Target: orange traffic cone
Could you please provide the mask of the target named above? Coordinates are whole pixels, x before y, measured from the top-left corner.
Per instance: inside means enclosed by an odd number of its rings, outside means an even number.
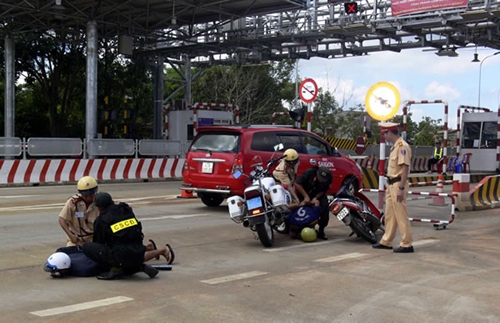
[[[445,204],[444,197],[442,196],[436,196],[433,200],[433,202],[429,204],[431,205],[440,206],[447,206],[447,204]],[[443,178],[441,174],[438,175],[438,180],[436,188],[436,193],[443,193]]]
[[[181,190],[181,196],[177,196],[177,198],[195,198],[195,197],[193,193],[193,191],[185,190]]]

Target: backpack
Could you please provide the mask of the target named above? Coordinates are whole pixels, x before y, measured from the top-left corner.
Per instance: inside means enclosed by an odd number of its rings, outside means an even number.
[[[57,249],[56,252],[61,252],[65,253],[70,257],[71,261],[71,265],[69,270],[68,275],[80,277],[86,277],[95,276],[101,273],[102,271],[98,263],[86,256],[83,251],[74,246],[70,247],[62,247]]]
[[[302,206],[290,212],[289,211],[288,220],[290,225],[301,229],[305,227],[311,226],[316,224],[320,216],[320,212],[321,208],[319,206],[315,207],[307,206]]]

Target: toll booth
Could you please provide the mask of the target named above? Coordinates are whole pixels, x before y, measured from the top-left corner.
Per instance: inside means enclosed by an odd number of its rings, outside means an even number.
[[[469,162],[471,172],[495,172],[498,168],[498,158],[499,150],[497,136],[497,131],[500,127],[499,125],[500,121],[499,117],[500,113],[490,111],[486,109],[480,111],[469,109],[465,109],[461,119],[460,127],[461,131],[457,153],[462,156],[468,153],[473,153]]]
[[[213,126],[217,125],[221,126],[234,125],[234,115],[232,110],[219,110],[208,108],[200,108],[196,106],[184,110],[167,110],[165,118],[169,121],[165,123],[165,138],[169,140],[178,140],[182,142],[189,141],[193,139],[197,131],[197,127],[204,126]]]

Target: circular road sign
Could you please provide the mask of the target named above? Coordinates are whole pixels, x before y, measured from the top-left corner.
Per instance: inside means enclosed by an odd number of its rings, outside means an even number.
[[[316,83],[313,79],[309,78],[308,78],[304,80],[303,80],[299,88],[299,95],[303,102],[308,103],[312,103],[316,98],[318,94],[318,87]]]
[[[367,111],[370,116],[376,120],[383,121],[387,120],[393,117],[397,112],[399,108],[401,101],[399,92],[396,87],[391,84],[387,82],[380,82],[373,85],[368,91],[365,100],[365,104]]]

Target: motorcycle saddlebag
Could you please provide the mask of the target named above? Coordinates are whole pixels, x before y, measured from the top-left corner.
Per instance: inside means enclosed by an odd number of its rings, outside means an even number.
[[[228,207],[229,209],[229,213],[231,218],[234,222],[238,223],[242,222],[244,213],[244,208],[245,206],[243,198],[239,196],[235,195],[236,196],[229,197],[227,200]]]
[[[270,188],[270,192],[272,203],[275,209],[280,212],[284,212],[288,211],[288,206],[291,202],[291,194],[288,192],[286,190],[283,186],[278,184],[279,185],[275,185]]]

